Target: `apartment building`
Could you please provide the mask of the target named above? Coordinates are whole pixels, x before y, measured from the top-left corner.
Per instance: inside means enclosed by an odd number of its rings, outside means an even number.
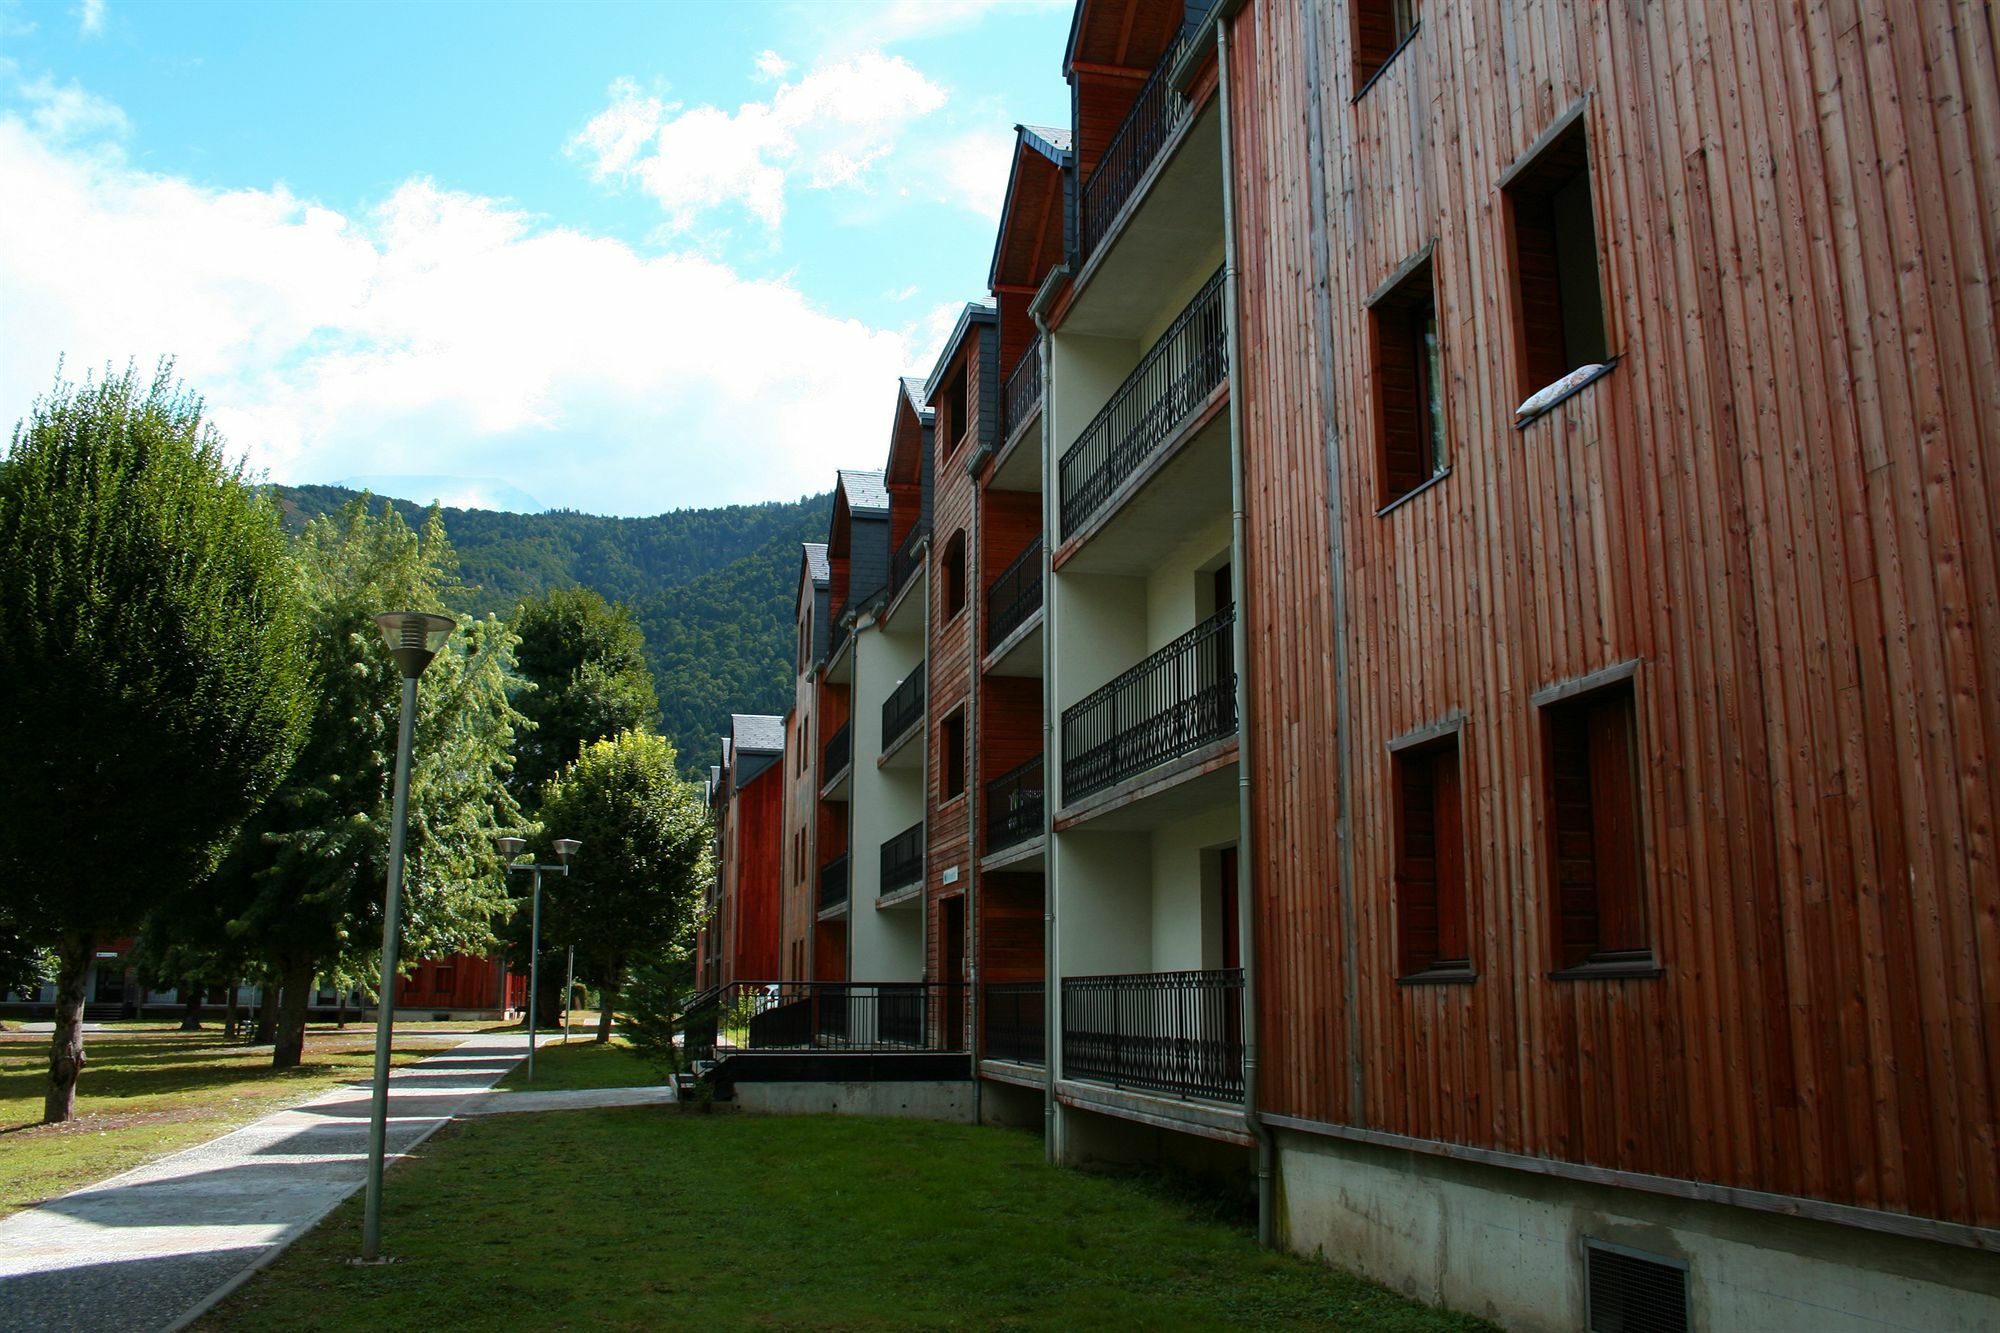
[[[696,971],[699,988],[707,989],[738,981],[766,981],[782,976],[783,938],[781,915],[784,866],[784,803],[788,733],[785,719],[779,716],[732,714],[729,734],[719,740],[719,763],[711,767],[708,788],[714,843],[714,872],[708,905],[696,942]]]
[[[967,1052],[978,1115],[1042,1125],[1063,1162],[1166,1157],[1233,1174],[1258,1190],[1264,1238],[1519,1328],[2000,1326],[2000,946],[1990,753],[2000,730],[1996,346],[1990,274],[2000,257],[2000,79],[1984,10],[1944,3],[1897,22],[1888,7],[1606,6],[1579,0],[1082,0],[1066,43],[1073,125],[1019,128],[988,285],[921,386],[897,385],[898,428],[884,473],[841,473],[820,582],[802,570],[798,714],[828,740],[801,761],[789,825],[817,879],[813,977],[927,987],[923,1049]]]

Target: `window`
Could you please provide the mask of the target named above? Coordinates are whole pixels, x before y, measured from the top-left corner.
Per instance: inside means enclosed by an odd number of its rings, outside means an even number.
[[[1388,62],[1417,28],[1422,0],[1354,0],[1352,7],[1354,28],[1354,86],[1357,96]]]
[[[797,674],[802,675],[807,670],[811,639],[811,619],[809,614],[801,621],[799,635]]]
[[[964,609],[966,602],[965,534],[961,530],[952,535],[945,548],[943,590],[947,620],[956,618]]]
[[[1546,784],[1556,955],[1561,969],[1608,965],[1652,966],[1642,909],[1638,819],[1640,807],[1636,761],[1634,694],[1628,680],[1544,707]]]
[[[960,710],[945,719],[940,728],[940,788],[946,801],[964,794],[966,782],[965,714]]]
[[[1447,469],[1448,461],[1444,432],[1441,362],[1431,260],[1427,256],[1369,308],[1380,506],[1405,496]]]
[[[434,968],[433,977],[433,991],[436,996],[449,997],[453,994],[455,986],[455,965],[439,965]]]
[[[1608,353],[1599,277],[1585,120],[1579,113],[1523,166],[1511,173],[1505,185],[1512,258],[1516,276],[1515,315],[1519,388],[1523,398],[1556,382],[1573,369],[1604,361]]]
[[[964,438],[968,424],[968,399],[965,375],[962,369],[952,375],[944,387],[945,416],[943,421],[939,423],[947,433],[948,446],[946,450],[947,457]]]
[[[1393,753],[1395,829],[1395,892],[1400,974],[1408,978],[1428,973],[1470,973],[1470,958],[1458,739],[1453,736]]]

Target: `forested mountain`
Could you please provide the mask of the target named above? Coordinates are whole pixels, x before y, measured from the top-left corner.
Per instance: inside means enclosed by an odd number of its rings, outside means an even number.
[[[824,539],[832,498],[821,494],[787,502],[682,510],[645,518],[613,518],[559,510],[536,515],[445,508],[442,515],[470,592],[464,610],[506,615],[525,594],[580,584],[633,606],[642,627],[663,714],[662,726],[689,772],[706,770],[730,712],[784,713],[791,707],[792,615],[801,542]],[[272,488],[293,528],[354,498],[356,492],[333,486],[277,486]],[[395,505],[412,524],[420,523],[426,506],[397,498]]]

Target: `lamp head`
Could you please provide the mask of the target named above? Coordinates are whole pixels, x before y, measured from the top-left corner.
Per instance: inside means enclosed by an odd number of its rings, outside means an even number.
[[[559,861],[566,866],[582,845],[577,839],[555,839],[553,846]]]
[[[384,642],[402,674],[411,680],[419,677],[442,648],[456,627],[455,620],[442,615],[418,612],[392,612],[378,615],[376,620]]]
[[[520,837],[508,836],[502,836],[495,840],[505,860],[511,862],[517,859],[526,848],[526,841]]]

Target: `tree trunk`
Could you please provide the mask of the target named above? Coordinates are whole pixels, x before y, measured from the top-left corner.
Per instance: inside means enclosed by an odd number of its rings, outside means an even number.
[[[338,990],[336,1023],[338,1029],[344,1030],[347,1020],[347,989],[343,987]]]
[[[538,1029],[553,1030],[558,1027],[562,1009],[561,1003],[564,980],[564,958],[559,954],[543,958],[540,974],[540,992],[534,999]]]
[[[623,972],[623,959],[615,959],[607,969],[600,993],[600,1009],[597,1032],[594,1041],[599,1044],[608,1044],[611,1037],[615,1010],[620,995]]]
[[[277,1030],[273,1056],[273,1068],[283,1069],[296,1067],[302,1059],[313,969],[310,959],[288,963],[283,973],[283,991],[278,1016]]]
[[[182,982],[182,991],[185,997],[185,1008],[179,1031],[200,1031],[202,1027],[201,1020],[204,995],[204,989],[201,985],[191,982]]]
[[[65,937],[58,945],[54,1030],[50,1050],[49,1080],[45,1100],[44,1123],[61,1123],[75,1115],[75,1087],[86,1060],[81,1023],[86,985],[94,950],[95,939],[87,934]]]
[[[240,1022],[240,999],[241,979],[232,978],[227,984],[225,1003],[224,1031],[227,1038],[233,1040],[238,1037]]]
[[[276,980],[277,970],[274,966],[266,969],[265,978],[261,986],[251,1045],[273,1044],[276,1036],[279,990]]]

